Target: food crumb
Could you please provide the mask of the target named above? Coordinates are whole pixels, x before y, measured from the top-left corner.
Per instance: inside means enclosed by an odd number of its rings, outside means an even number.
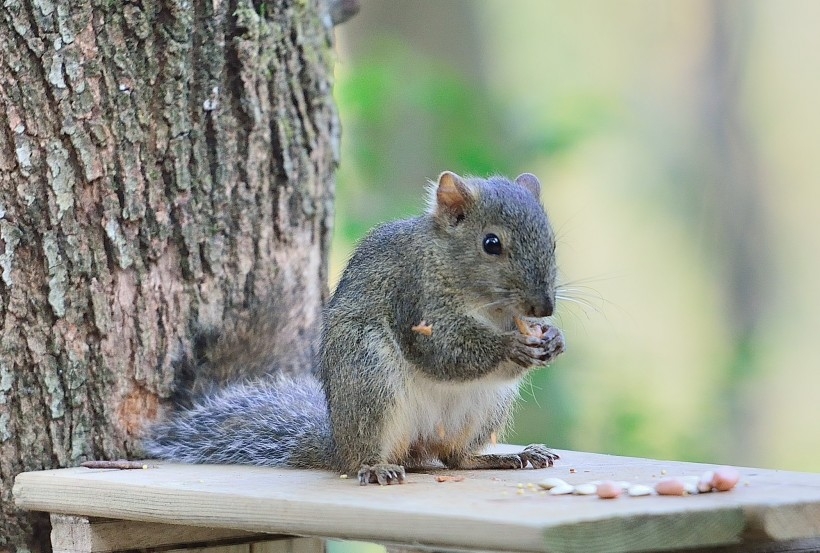
[[[435,478],[437,482],[460,482],[465,480],[465,477],[462,475],[437,475]]]
[[[348,475],[346,474],[342,474],[338,477],[341,479],[347,479],[348,477]]]
[[[537,338],[543,338],[544,334],[544,329],[541,325],[535,324],[531,324],[517,317],[515,317],[514,321],[517,328],[522,335],[529,336],[533,336]]]
[[[575,468],[570,468],[569,471],[571,474],[575,474],[577,472]]]
[[[432,325],[428,325],[423,319],[419,324],[411,327],[412,331],[424,336],[431,336],[433,328]]]

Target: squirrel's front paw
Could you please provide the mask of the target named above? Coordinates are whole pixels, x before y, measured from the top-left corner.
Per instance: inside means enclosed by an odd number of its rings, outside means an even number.
[[[546,365],[564,351],[564,340],[561,331],[555,327],[546,325],[537,325],[537,332],[526,334],[518,332],[513,334],[512,350],[510,359],[522,367],[527,368]]]
[[[528,461],[533,468],[540,469],[538,468],[552,467],[555,460],[559,459],[559,456],[551,450],[541,444],[531,444],[524,449],[519,455],[525,467]]]
[[[405,470],[403,466],[394,464],[384,464],[366,465],[361,466],[358,475],[360,485],[366,485],[369,483],[377,483],[380,485],[387,485],[397,483],[404,483],[405,479]]]

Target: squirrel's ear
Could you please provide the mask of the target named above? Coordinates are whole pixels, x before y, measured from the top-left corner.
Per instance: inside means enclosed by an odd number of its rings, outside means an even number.
[[[515,178],[515,183],[519,185],[524,187],[533,193],[536,198],[540,200],[540,193],[541,187],[540,182],[536,176],[530,173],[524,173]]]
[[[475,199],[468,184],[458,175],[449,171],[444,171],[439,177],[436,189],[435,202],[435,215],[456,221],[460,220],[473,203]]]

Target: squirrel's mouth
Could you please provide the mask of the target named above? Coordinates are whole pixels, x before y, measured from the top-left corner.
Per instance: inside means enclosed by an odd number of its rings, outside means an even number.
[[[555,303],[554,298],[545,295],[544,297],[539,299],[539,301],[535,301],[526,305],[524,310],[526,314],[526,316],[534,318],[545,318],[553,315],[554,311],[554,305]]]

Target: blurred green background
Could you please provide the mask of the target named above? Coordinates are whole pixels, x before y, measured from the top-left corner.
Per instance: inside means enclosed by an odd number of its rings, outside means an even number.
[[[820,472],[820,284],[820,62],[820,1],[703,1],[405,0],[398,2],[363,0],[360,14],[337,29],[336,95],[344,128],[332,260],[332,286],[356,242],[373,224],[421,212],[424,184],[445,169],[478,175],[536,173],[543,182],[543,199],[559,235],[559,263],[566,294],[575,300],[559,304],[557,320],[565,332],[569,351],[549,369],[536,372],[525,387],[509,441],[618,454]]]

